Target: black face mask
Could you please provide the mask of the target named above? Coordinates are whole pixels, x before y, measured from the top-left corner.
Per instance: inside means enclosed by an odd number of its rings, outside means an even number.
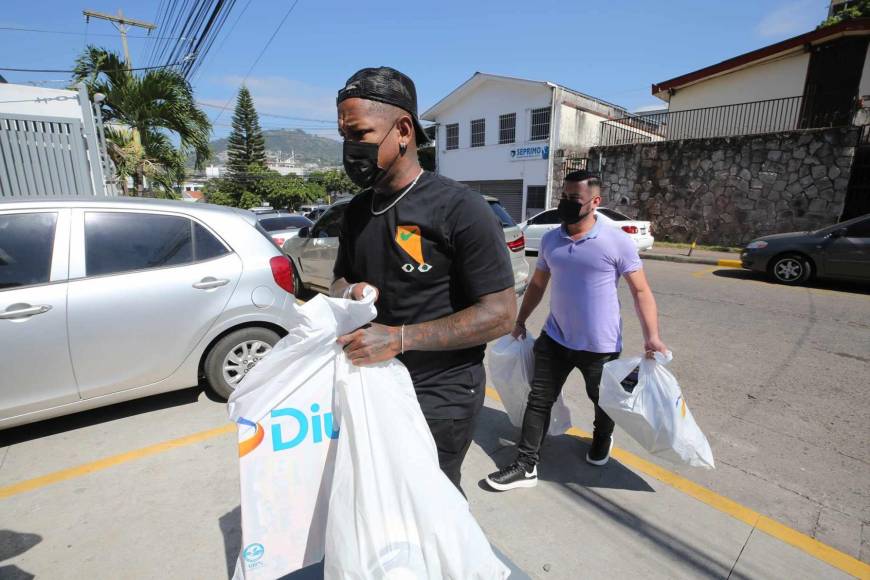
[[[389,135],[393,127],[392,127],[378,144],[345,140],[343,144],[343,165],[348,176],[355,184],[364,189],[372,187],[378,183],[399,157],[401,153],[384,169],[378,166],[378,158],[379,148]]]
[[[562,199],[559,204],[557,211],[560,219],[565,225],[572,225],[577,223],[589,215],[590,211],[583,214],[580,213],[581,209],[589,202],[582,203],[566,199]]]

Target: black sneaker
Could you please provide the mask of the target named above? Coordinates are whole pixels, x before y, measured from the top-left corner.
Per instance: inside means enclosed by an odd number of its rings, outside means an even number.
[[[593,441],[586,455],[586,461],[592,465],[601,466],[605,465],[608,462],[613,445],[613,435],[605,437],[597,437],[593,436]]]
[[[495,490],[500,491],[505,491],[522,487],[528,488],[536,486],[537,482],[537,471],[535,466],[531,471],[527,471],[524,465],[517,462],[513,463],[487,476],[486,481],[489,486]]]

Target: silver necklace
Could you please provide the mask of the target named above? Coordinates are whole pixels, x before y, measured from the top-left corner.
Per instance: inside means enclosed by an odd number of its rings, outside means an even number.
[[[376,211],[374,207],[374,201],[376,196],[373,191],[371,202],[371,213],[376,216],[382,215],[395,206],[417,183],[419,179],[425,171],[422,169],[408,187],[405,188],[392,203],[382,210]]]

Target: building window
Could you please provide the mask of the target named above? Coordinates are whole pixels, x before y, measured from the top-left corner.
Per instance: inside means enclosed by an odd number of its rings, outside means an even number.
[[[471,121],[471,147],[481,147],[485,145],[485,119],[477,119]]]
[[[546,205],[546,186],[527,186],[527,208],[538,208],[543,209]]]
[[[531,112],[531,124],[530,139],[531,141],[540,140],[545,140],[549,138],[550,128],[550,115],[551,111],[549,107],[534,109]]]
[[[445,126],[446,130],[446,149],[451,150],[458,149],[459,145],[459,124],[449,124]]]
[[[515,142],[516,132],[516,113],[512,113],[508,114],[499,115],[499,144],[510,144]]]

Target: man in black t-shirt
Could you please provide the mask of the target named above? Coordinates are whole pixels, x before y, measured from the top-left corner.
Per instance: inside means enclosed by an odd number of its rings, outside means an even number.
[[[362,70],[352,76],[337,96],[339,130],[344,139],[344,165],[350,179],[365,189],[351,201],[344,215],[331,294],[359,300],[368,285],[379,293],[376,322],[339,339],[352,363],[360,366],[397,358],[408,368],[423,412],[434,437],[442,470],[459,488],[461,464],[471,442],[475,421],[485,396],[485,375],[482,362],[486,343],[511,331],[516,312],[513,271],[501,226],[482,195],[459,183],[421,170],[417,156],[417,144],[428,140],[417,119],[416,91],[411,79],[394,69],[384,67]]]

